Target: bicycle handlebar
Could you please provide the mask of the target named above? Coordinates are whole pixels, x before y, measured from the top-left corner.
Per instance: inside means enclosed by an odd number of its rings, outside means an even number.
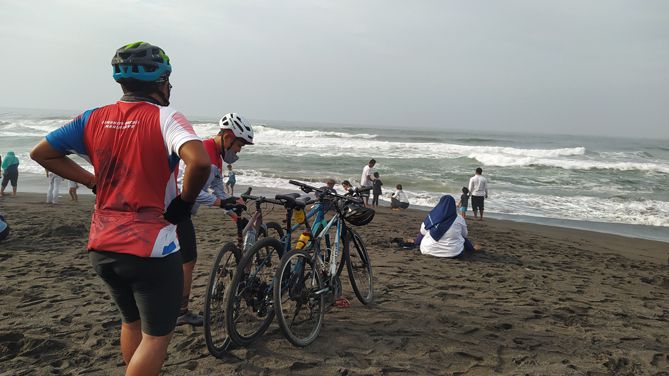
[[[246,201],[249,200],[254,201],[258,201],[261,203],[265,202],[278,205],[283,205],[283,202],[265,197],[263,196],[255,196],[243,194],[240,197]]]
[[[347,196],[341,195],[328,189],[324,189],[315,187],[298,181],[293,180],[289,180],[290,184],[298,186],[303,191],[306,193],[317,192],[320,199],[324,198],[324,196],[330,196],[335,197],[341,200],[344,200],[360,204],[360,199],[356,197]],[[372,188],[366,188],[360,189],[355,189],[355,193],[365,192]]]

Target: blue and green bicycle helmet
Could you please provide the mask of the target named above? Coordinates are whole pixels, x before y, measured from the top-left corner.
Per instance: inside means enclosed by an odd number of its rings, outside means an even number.
[[[162,82],[167,80],[172,70],[169,58],[161,48],[142,41],[140,41],[123,46],[116,51],[111,63],[113,67],[113,76],[116,82],[120,82],[127,79],[132,79],[147,82]]]

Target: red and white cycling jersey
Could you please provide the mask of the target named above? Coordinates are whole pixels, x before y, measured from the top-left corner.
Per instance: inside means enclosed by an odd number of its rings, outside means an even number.
[[[51,146],[65,154],[76,153],[89,160],[94,167],[97,185],[96,207],[92,219],[88,245],[87,249],[131,254],[142,257],[163,257],[179,250],[175,226],[166,221],[162,215],[169,204],[177,195],[176,170],[179,161],[178,150],[187,141],[200,140],[186,118],[174,109],[145,102],[130,102],[120,101],[114,104],[87,111],[64,126],[48,134],[46,138]]]

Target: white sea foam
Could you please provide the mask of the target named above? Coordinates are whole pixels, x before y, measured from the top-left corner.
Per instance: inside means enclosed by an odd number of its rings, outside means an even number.
[[[537,158],[529,156],[520,158],[507,155],[478,153],[471,153],[469,157],[475,159],[486,166],[509,167],[522,167],[531,166],[556,167],[564,169],[575,170],[607,169],[611,170],[628,171],[634,170],[665,173],[669,173],[669,165],[662,163],[624,162],[614,162],[585,159],[571,159]]]
[[[296,191],[287,178],[318,180],[319,176],[332,176],[340,180],[346,178],[356,183],[359,178],[358,166],[342,166],[331,163],[338,157],[375,157],[380,161],[379,170],[385,182],[406,182],[405,190],[413,206],[433,207],[442,194],[441,189],[452,189],[465,182],[474,160],[490,172],[492,193],[485,210],[504,214],[661,226],[669,226],[669,205],[666,188],[669,166],[664,149],[653,146],[636,150],[616,149],[608,145],[597,152],[597,144],[587,143],[588,148],[571,142],[577,139],[557,138],[554,144],[562,146],[549,149],[517,146],[533,143],[514,142],[515,147],[486,145],[464,145],[439,141],[424,142],[399,142],[401,134],[394,131],[395,140],[381,130],[374,134],[361,131],[289,129],[260,125],[255,127],[257,145],[244,149],[242,163],[237,167],[239,184]],[[16,143],[15,138],[42,137],[48,132],[68,122],[70,118],[33,119],[27,118],[1,118],[0,126],[0,154],[13,149],[21,161],[20,174],[31,174],[35,182],[45,175],[43,168],[29,158],[29,152],[36,141],[27,138]],[[207,137],[216,134],[219,128],[216,122],[196,122],[193,127],[200,136]],[[273,173],[262,167],[266,161],[275,160],[277,155],[294,162],[281,166]],[[597,169],[597,179],[587,179],[577,171]],[[457,175],[457,179],[444,179],[445,174]],[[641,171],[645,174],[628,174],[623,171]],[[434,165],[444,165],[443,170],[435,169]],[[452,192],[455,199],[459,198],[459,192]],[[81,163],[91,172],[90,164]],[[388,202],[389,198],[384,195],[380,200]],[[574,184],[580,187],[577,193],[573,189]],[[453,181],[465,180],[457,185]]]
[[[583,196],[576,196],[567,198],[555,196],[513,192],[498,192],[491,196],[485,203],[487,212],[564,219],[585,220],[596,222],[621,223],[669,227],[669,202],[653,200],[625,200],[617,198],[611,198],[603,199],[599,197]],[[243,171],[238,174],[237,179],[238,184],[281,189],[296,190],[295,186],[289,184],[287,179],[276,177],[265,177],[255,171],[247,173]],[[443,193],[423,191],[415,191],[404,189],[412,205],[430,208],[436,205]],[[392,191],[388,190],[379,198],[386,203],[390,201],[389,195]],[[458,191],[450,193],[457,201],[461,195]]]

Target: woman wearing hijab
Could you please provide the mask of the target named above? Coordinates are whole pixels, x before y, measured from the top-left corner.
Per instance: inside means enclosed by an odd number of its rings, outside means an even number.
[[[11,182],[13,192],[12,196],[16,195],[18,175],[18,170],[19,160],[15,155],[13,151],[9,151],[5,157],[2,161],[2,165],[3,175],[0,192],[0,196],[4,196],[4,191],[8,183]]]
[[[440,202],[430,212],[421,225],[420,233],[424,237],[420,241],[420,250],[422,254],[426,254],[438,257],[446,257],[450,258],[457,257],[465,253],[470,253],[480,248],[474,246],[466,237],[468,234],[466,222],[461,216],[457,215],[455,199],[449,195],[441,196]]]

